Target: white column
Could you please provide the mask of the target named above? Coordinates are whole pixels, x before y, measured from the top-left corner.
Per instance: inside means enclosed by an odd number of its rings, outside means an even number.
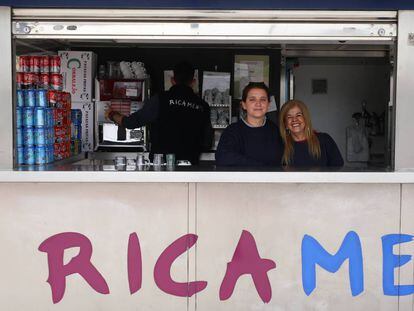
[[[11,26],[11,7],[0,7],[0,74],[1,78],[0,87],[0,162],[0,168],[11,168],[13,164],[13,122],[12,87],[12,49]]]
[[[398,170],[408,168],[414,168],[414,149],[413,145],[414,123],[413,121],[414,115],[414,38],[410,39],[409,37],[414,37],[414,11],[399,11],[398,20],[398,38],[397,61],[396,99],[396,117],[395,140],[395,169]]]

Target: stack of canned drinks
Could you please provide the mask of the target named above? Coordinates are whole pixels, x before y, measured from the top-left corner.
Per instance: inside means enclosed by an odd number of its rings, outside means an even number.
[[[49,102],[54,108],[54,137],[55,138],[54,145],[54,159],[59,160],[70,157],[71,137],[71,98],[70,94],[66,92],[56,91],[49,91],[49,95],[54,95],[49,97]]]
[[[79,109],[72,109],[71,112],[71,146],[70,151],[71,149],[71,154],[74,155],[78,154],[81,152],[82,132],[82,111]]]
[[[43,56],[24,56],[17,56],[16,61],[16,83],[17,89],[43,89],[62,90],[63,84],[62,76],[60,73],[60,68],[61,62],[60,57],[56,55],[48,56],[49,55]]]
[[[48,107],[47,90],[35,90],[29,89],[22,92],[18,93],[16,114],[17,160],[17,164],[45,164],[54,161],[54,126],[53,109]]]
[[[17,75],[16,80],[17,96],[17,164],[42,164],[49,163],[55,160],[60,160],[81,152],[81,132],[82,114],[80,110],[71,110],[71,97],[70,93],[62,91],[62,77],[60,73],[60,56],[17,56]]]

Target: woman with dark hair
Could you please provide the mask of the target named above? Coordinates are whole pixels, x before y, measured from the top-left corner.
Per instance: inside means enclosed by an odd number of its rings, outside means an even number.
[[[284,143],[284,150],[282,158],[282,165],[292,167],[339,167],[343,166],[344,162],[340,152],[334,140],[328,134],[315,132],[312,127],[311,117],[308,109],[304,103],[298,100],[290,100],[283,105],[279,117],[279,126],[282,139]]]
[[[263,83],[255,83],[251,82],[243,90],[241,105],[245,113],[245,117],[227,127],[220,139],[216,153],[216,162],[218,166],[280,166],[283,147],[277,126],[265,117],[269,107],[270,101],[269,88]]]

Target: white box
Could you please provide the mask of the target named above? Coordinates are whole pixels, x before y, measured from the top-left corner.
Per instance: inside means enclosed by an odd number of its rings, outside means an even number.
[[[61,58],[61,71],[63,83],[63,90],[71,94],[72,102],[91,102],[93,98],[93,93],[96,64],[96,54],[89,51],[58,51],[58,54]]]
[[[94,145],[94,118],[93,103],[91,102],[86,103],[82,102],[72,102],[72,109],[80,109],[82,112],[82,151],[93,151]]]

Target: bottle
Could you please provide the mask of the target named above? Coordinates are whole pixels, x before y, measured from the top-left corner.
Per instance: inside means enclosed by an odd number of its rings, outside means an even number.
[[[98,77],[101,80],[105,78],[105,65],[101,64],[100,66],[99,64]]]

